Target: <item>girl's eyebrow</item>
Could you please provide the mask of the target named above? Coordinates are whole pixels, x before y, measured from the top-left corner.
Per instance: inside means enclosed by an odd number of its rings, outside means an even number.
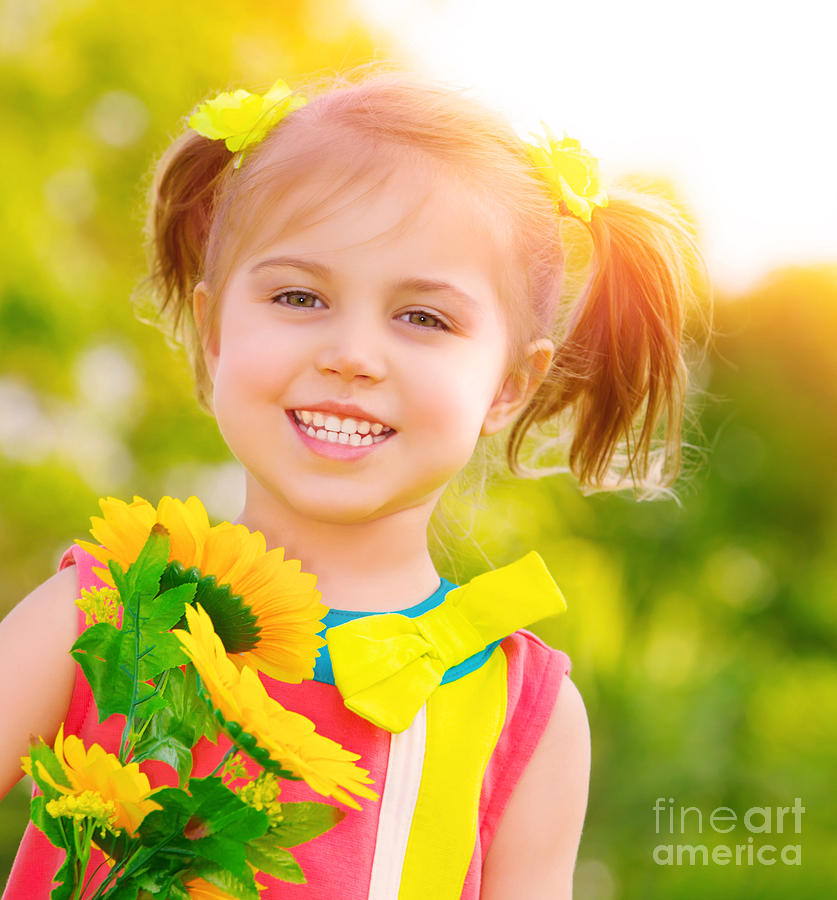
[[[447,293],[471,306],[479,306],[478,302],[471,296],[451,283],[440,280],[417,277],[411,277],[399,281],[394,287],[398,290],[412,290],[420,293],[443,292]],[[249,274],[253,275],[264,269],[274,267],[293,267],[307,271],[319,278],[326,279],[332,274],[329,267],[313,261],[295,257],[280,256],[267,258],[256,263],[250,270]]]
[[[331,270],[328,267],[318,263],[295,257],[280,256],[278,257],[271,257],[260,261],[251,268],[249,274],[255,274],[263,269],[273,267],[292,267],[302,269],[310,272],[318,277],[325,278],[331,274]]]

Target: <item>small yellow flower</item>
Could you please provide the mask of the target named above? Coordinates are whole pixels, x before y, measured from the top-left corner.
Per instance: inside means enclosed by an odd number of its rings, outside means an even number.
[[[558,141],[544,123],[545,138],[536,136],[537,143],[526,143],[526,148],[531,161],[548,183],[558,212],[564,215],[567,211],[586,222],[590,222],[593,208],[608,206],[608,198],[601,184],[598,160],[582,147],[578,141],[565,136],[562,140]]]
[[[87,790],[79,794],[73,795],[64,795],[60,798],[50,800],[46,805],[46,812],[54,818],[65,817],[71,818],[77,822],[86,819],[90,819],[103,829],[111,829],[116,817],[115,805],[113,801],[105,801],[98,792]]]
[[[257,778],[249,781],[237,788],[236,792],[242,801],[254,808],[267,814],[271,826],[279,824],[283,819],[281,803],[278,799],[280,791],[279,778],[274,774],[263,770]]]
[[[211,528],[206,511],[198,498],[193,496],[184,501],[163,496],[157,507],[137,496],[130,505],[113,497],[99,500],[103,517],[91,517],[91,533],[102,546],[86,541],[76,542],[105,565],[112,558],[125,570],[136,559],[155,523],[160,522],[169,531],[170,545],[169,560],[178,560],[185,568],[197,567],[203,575],[214,575],[219,585],[228,585],[256,620],[256,636],[254,640],[226,648],[236,666],[250,665],[279,680],[295,683],[312,678],[317,649],[326,642],[318,636],[327,607],[320,603],[320,593],[316,588],[316,575],[302,572],[299,560],[285,560],[282,547],[268,551],[262,532],[250,532],[244,525],[225,522]],[[108,584],[113,585],[109,570],[97,568],[93,571]],[[216,631],[223,631],[216,622]]]
[[[93,804],[93,795],[101,800],[103,809],[113,806],[113,816],[109,816],[110,828],[116,830],[126,830],[133,835],[145,816],[160,805],[149,799],[151,789],[147,776],[140,771],[137,763],[122,765],[115,755],[108,753],[97,743],[86,750],[82,741],[75,735],[64,736],[62,722],[55,740],[54,753],[65,772],[71,786],[55,783],[42,764],[38,763],[39,776],[66,797],[87,797],[86,802]],[[22,757],[22,767],[28,775],[32,775],[31,757]]]
[[[230,152],[242,151],[247,147],[261,141],[270,129],[288,114],[306,104],[306,98],[293,94],[285,82],[279,78],[264,95],[254,94],[242,89],[231,92],[224,92],[199,106],[188,122],[189,126],[200,134],[213,140],[223,139]]]
[[[229,786],[234,781],[248,777],[248,772],[242,753],[236,753],[223,764],[221,771],[220,776],[225,785]]]
[[[83,588],[80,596],[75,602],[77,607],[86,614],[86,625],[104,622],[118,626],[119,598],[118,592],[111,588],[95,588],[91,589]]]
[[[315,732],[313,723],[306,717],[288,710],[268,695],[256,672],[248,666],[238,669],[225,654],[222,642],[214,632],[209,615],[198,605],[185,607],[189,631],[173,630],[197,670],[212,703],[228,723],[234,723],[256,739],[258,746],[268,754],[271,760],[304,779],[312,789],[325,796],[332,796],[357,810],[361,807],[346,791],[371,799],[377,799],[378,795],[365,785],[372,783],[367,770],[357,767],[354,762],[359,756],[346,750],[339,744]],[[230,733],[230,737],[236,742],[237,735]]]

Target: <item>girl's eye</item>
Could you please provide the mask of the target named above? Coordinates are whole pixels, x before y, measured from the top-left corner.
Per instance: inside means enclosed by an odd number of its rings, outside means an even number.
[[[315,303],[321,302],[318,297],[306,291],[300,290],[289,290],[277,294],[272,297],[272,302],[294,308],[314,308]]]
[[[449,329],[446,323],[438,317],[428,312],[416,310],[404,314],[399,318],[406,319],[410,324],[435,330],[448,331]]]

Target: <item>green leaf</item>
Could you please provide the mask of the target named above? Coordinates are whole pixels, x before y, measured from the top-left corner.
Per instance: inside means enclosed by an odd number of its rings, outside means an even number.
[[[177,638],[168,632],[160,632],[147,629],[146,622],[141,622],[140,645],[141,649],[139,657],[138,676],[140,680],[146,681],[154,678],[167,669],[178,667],[187,662],[188,658]],[[135,640],[132,627],[127,633],[130,637],[123,645],[126,649],[130,646],[130,659],[126,660],[132,668],[135,651]]]
[[[53,882],[57,885],[52,891],[50,895],[51,900],[71,900],[74,893],[74,871],[77,858],[73,842],[70,842],[64,861],[59,869],[53,877]]]
[[[71,653],[81,667],[93,693],[101,722],[114,713],[127,714],[130,708],[133,691],[132,669],[126,669],[124,661],[128,651],[122,647],[126,634],[108,623],[98,623],[84,630],[74,644]]]
[[[134,838],[130,837],[124,830],[114,833],[109,831],[101,832],[95,831],[93,843],[107,855],[118,863],[125,859],[136,850],[139,842]]]
[[[181,879],[177,879],[171,882],[168,895],[167,900],[190,900],[190,895],[183,885]]]
[[[254,840],[248,844],[246,849],[247,861],[258,870],[287,882],[296,883],[306,883],[304,873],[290,851],[279,846],[271,834]]]
[[[280,847],[292,847],[310,840],[330,829],[345,817],[345,811],[326,802],[281,802],[282,821],[271,829],[270,835],[278,841]]]
[[[192,769],[193,759],[190,746],[185,745],[175,735],[165,735],[160,737],[146,734],[143,739],[135,744],[133,752],[133,759],[138,762],[149,759],[158,760],[168,764],[177,771],[180,784],[185,785],[188,781]]]
[[[169,712],[160,718],[161,726],[165,726],[165,732],[173,735],[187,745],[194,746],[202,736],[206,736],[210,741],[215,742],[217,738],[218,728],[213,715],[206,702],[199,694],[198,677],[193,664],[188,664],[182,669],[171,670],[164,692]]]
[[[167,590],[157,597],[161,577],[168,563],[169,542],[167,530],[158,524],[154,526],[135,562],[124,572],[114,560],[109,565],[123,605],[122,629],[102,623],[85,630],[73,647],[72,654],[82,667],[95,697],[100,721],[115,713],[127,715],[125,747],[129,748],[135,735],[144,732],[153,716],[165,708],[166,702],[149,682],[163,672],[183,664],[188,660],[179,642],[168,630],[183,617],[186,603],[194,596],[196,585],[187,584]],[[181,748],[170,742],[163,748],[157,741],[158,749],[170,758],[184,778],[191,769],[191,761],[187,764]]]
[[[244,841],[263,835],[269,826],[266,814],[246,804],[217,777],[210,776],[202,779],[192,778],[189,783],[189,791],[197,802],[194,812],[202,818],[212,834],[222,834],[226,837]]]
[[[246,866],[247,875],[245,879],[236,878],[233,874],[216,864],[205,861],[198,861],[195,865],[196,870],[200,876],[212,884],[220,888],[239,900],[259,900],[259,894],[252,871]]]
[[[241,841],[237,841],[220,834],[212,834],[208,836],[192,841],[190,849],[196,854],[196,858],[208,860],[219,865],[239,879],[246,879],[247,875],[246,855],[245,846]]]
[[[170,888],[173,883],[180,884],[180,874],[184,866],[183,857],[174,858],[165,856],[164,848],[149,859],[149,868],[136,875],[132,876],[141,890],[146,892],[156,898],[162,900],[170,895]]]
[[[134,746],[134,759],[140,761],[147,759],[159,759],[173,766],[178,772],[181,786],[185,785],[191,772],[192,764],[191,749],[203,735],[214,741],[217,737],[217,726],[206,703],[198,694],[197,675],[192,665],[187,665],[185,669],[176,668],[169,671],[164,687],[154,700],[162,707],[152,718],[141,739]],[[139,708],[144,718],[148,718],[147,710],[145,706]]]
[[[134,662],[137,655],[137,641],[132,616],[126,615],[122,631],[107,623],[99,623],[84,630],[74,644],[71,653],[81,666],[93,692],[101,722],[113,713],[126,715],[129,711],[133,694],[133,682]],[[153,688],[144,683],[168,668],[183,664],[187,659],[177,639],[169,633],[140,631],[140,657],[137,669],[139,685],[137,698],[142,700],[151,696]],[[148,718],[154,707],[143,709],[142,714]],[[164,704],[160,702],[156,708],[161,708]]]
[[[54,750],[39,737],[38,742],[32,744],[29,749],[33,779],[47,799],[53,799],[59,797],[60,793],[40,774],[38,763],[42,766],[50,778],[57,784],[67,787],[71,786],[65,771],[55,754]]]
[[[124,609],[122,631],[124,638],[121,661],[129,672],[134,671],[134,659],[138,658],[138,677],[142,682],[154,678],[165,670],[183,665],[188,659],[179,641],[168,631],[183,617],[185,606],[194,594],[195,586],[190,583],[164,592],[161,596],[145,595],[139,592],[123,598]]]
[[[117,886],[108,890],[107,895],[108,900],[137,900],[139,889],[139,884],[132,878],[126,881],[118,883]]]
[[[220,879],[218,872],[223,871],[234,887],[233,896],[256,898],[255,883],[246,861],[246,842],[265,835],[269,824],[266,814],[248,806],[216,776],[189,780],[189,792],[169,787],[154,793],[154,799],[162,808],[147,815],[140,826],[139,837],[147,852],[166,839],[166,847],[159,852],[164,859],[166,852],[179,856],[179,868],[191,866],[203,876],[205,871]],[[224,884],[213,881],[226,889]]]
[[[147,628],[159,631],[166,631],[172,628],[180,622],[184,616],[185,605],[193,600],[197,587],[195,583],[186,583],[163,591],[149,604],[146,613],[144,624]]]
[[[108,565],[116,587],[119,593],[126,611],[132,597],[137,594],[141,599],[157,595],[161,577],[167,565],[170,544],[167,530],[161,524],[154,524],[148,538],[134,563],[129,566],[127,572],[123,572],[118,563],[113,560],[109,561]]]
[[[143,820],[139,827],[138,834],[143,845],[147,847],[154,846],[171,834],[182,831],[191,816],[196,805],[195,800],[184,790],[177,788],[165,788],[154,792],[153,797],[154,802],[160,805],[161,809],[150,812]]]
[[[152,685],[140,687],[139,695],[141,699],[138,701],[139,705],[135,722],[138,723],[134,730],[137,731],[139,727],[139,723],[154,716],[162,710],[166,708],[166,701],[159,693],[155,693]]]
[[[46,806],[47,798],[41,795],[37,795],[30,801],[30,817],[36,827],[40,829],[52,844],[62,849],[67,849],[71,840],[71,834],[64,830],[59,820],[55,819],[46,812]]]

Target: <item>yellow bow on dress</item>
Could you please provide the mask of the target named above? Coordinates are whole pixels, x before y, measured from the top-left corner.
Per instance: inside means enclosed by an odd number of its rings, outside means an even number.
[[[514,563],[477,576],[466,584],[451,590],[437,607],[415,618],[396,613],[385,613],[359,618],[328,629],[326,635],[335,681],[347,707],[362,717],[391,732],[402,732],[409,726],[424,703],[441,682],[446,671],[520,628],[566,610],[566,602],[539,555],[534,550]]]

